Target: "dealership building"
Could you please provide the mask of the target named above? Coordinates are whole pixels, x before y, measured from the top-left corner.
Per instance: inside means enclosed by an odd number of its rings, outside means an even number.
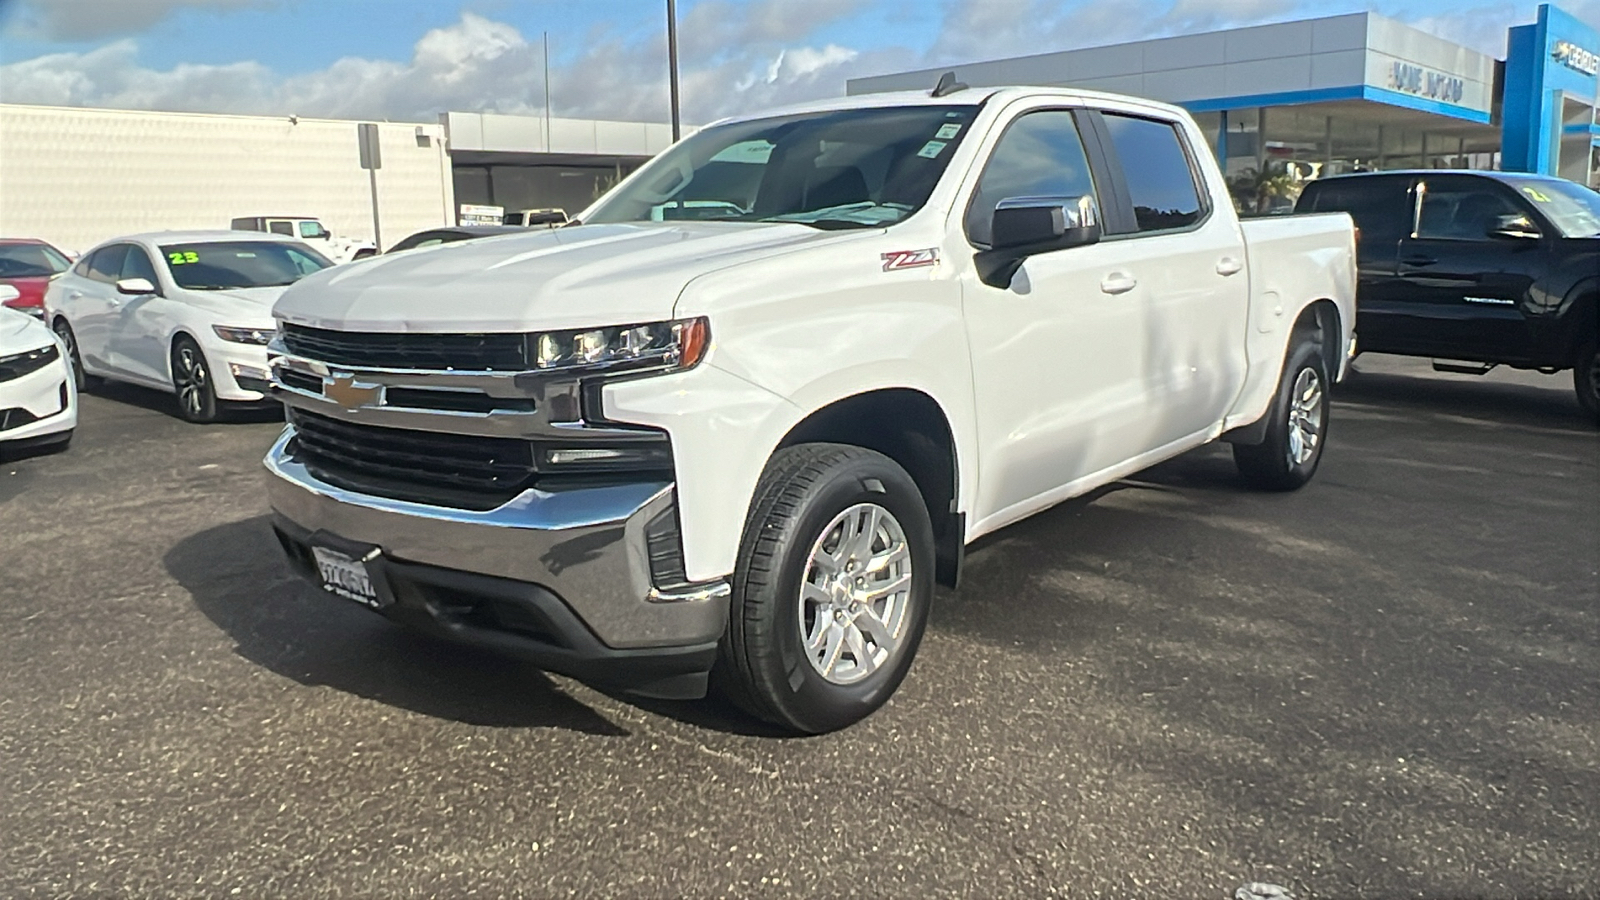
[[[669,124],[448,111],[432,121],[376,123],[380,167],[370,172],[362,168],[357,122],[294,116],[251,116],[0,104],[0,236],[42,238],[70,251],[81,251],[111,237],[147,231],[227,228],[233,218],[264,216],[312,216],[342,236],[378,241],[384,248],[413,232],[459,221],[461,207],[497,207],[505,211],[558,208],[574,214],[643,162],[672,143]]]
[[[1268,161],[1280,161],[1301,175],[1398,168],[1494,168],[1559,175],[1592,186],[1600,183],[1600,124],[1595,116],[1600,87],[1600,40],[1595,27],[1547,3],[1538,7],[1536,22],[1510,29],[1502,60],[1369,12],[972,63],[953,67],[958,81],[975,87],[1017,84],[1064,86],[1131,94],[1180,104],[1196,116],[1230,175],[1273,170]],[[847,83],[847,94],[931,88],[947,67],[854,79]]]

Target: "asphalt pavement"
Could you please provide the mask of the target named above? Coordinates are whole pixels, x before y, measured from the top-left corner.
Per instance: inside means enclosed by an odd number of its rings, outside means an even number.
[[[988,537],[970,550],[963,588],[940,593],[919,658],[901,691],[882,712],[841,734],[780,738],[724,707],[614,697],[522,664],[414,636],[294,578],[269,533],[260,459],[280,427],[271,411],[204,428],[179,422],[161,394],[114,386],[85,397],[77,440],[67,452],[0,463],[0,897],[249,897],[1102,896],[1227,899],[1246,881],[1279,883],[1298,897],[1600,897],[1600,436],[1579,418],[1569,377],[1497,372],[1481,379],[1433,374],[1425,362],[1369,357],[1337,393],[1329,445],[1316,481],[1296,494],[1255,494],[1238,484],[1226,448],[1205,448]]]

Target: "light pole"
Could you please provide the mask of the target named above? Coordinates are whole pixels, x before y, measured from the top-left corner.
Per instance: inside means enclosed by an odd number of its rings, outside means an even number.
[[[669,76],[672,134],[673,142],[679,141],[680,135],[679,96],[675,0],[667,0],[667,27],[669,62]]]

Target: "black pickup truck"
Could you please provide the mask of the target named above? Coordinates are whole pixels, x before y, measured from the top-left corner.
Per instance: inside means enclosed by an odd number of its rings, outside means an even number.
[[[1357,332],[1360,350],[1433,358],[1438,369],[1479,374],[1499,365],[1553,372],[1572,368],[1579,404],[1600,424],[1600,356],[1597,352],[1597,308],[1600,304],[1600,193],[1564,179],[1514,173],[1429,170],[1337,176],[1308,183],[1297,204],[1296,212],[1347,211],[1359,227]]]

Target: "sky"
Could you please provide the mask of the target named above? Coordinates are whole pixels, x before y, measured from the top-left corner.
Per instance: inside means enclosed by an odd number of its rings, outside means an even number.
[[[442,110],[542,114],[545,98],[543,35],[549,37],[549,93],[553,115],[638,121],[668,120],[666,0],[0,0],[0,102],[205,112],[432,122]],[[962,0],[679,0],[677,9],[683,121],[695,123],[790,102],[840,95],[851,77],[1371,9],[1503,59],[1506,28],[1536,19],[1536,0]],[[1560,6],[1584,20],[1600,23],[1600,0],[1562,0]]]

